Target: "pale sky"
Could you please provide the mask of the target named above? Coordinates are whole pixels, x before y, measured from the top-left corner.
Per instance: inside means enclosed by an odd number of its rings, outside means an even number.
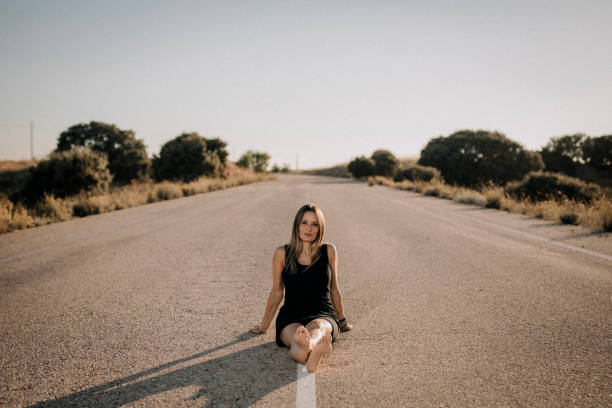
[[[552,137],[581,132],[594,136],[612,134],[612,0],[486,1],[334,1],[94,1],[0,0],[0,159],[22,159],[30,156],[29,123],[34,122],[34,154],[41,159],[54,148],[60,132],[75,124],[98,120],[133,130],[145,142],[149,156],[158,153],[162,144],[186,131],[226,140],[232,161],[249,149],[269,152],[272,164],[290,163],[293,169],[298,154],[300,169],[332,165],[384,148],[401,157],[418,155],[429,139],[463,129],[497,130],[530,149],[539,149]]]

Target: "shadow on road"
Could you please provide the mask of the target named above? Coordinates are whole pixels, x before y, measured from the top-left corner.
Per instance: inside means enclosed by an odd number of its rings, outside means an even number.
[[[279,351],[278,346],[273,342],[252,347],[227,355],[180,368],[171,369],[172,367],[207,355],[239,343],[253,337],[251,333],[245,333],[233,341],[196,354],[161,365],[157,367],[59,398],[34,404],[29,407],[89,407],[93,406],[106,407],[119,407],[149,396],[184,387],[199,387],[198,391],[187,397],[183,401],[177,400],[176,405],[183,405],[190,401],[200,399],[204,407],[220,405],[242,407],[250,406],[271,392],[295,381],[296,375],[295,363],[289,358]]]

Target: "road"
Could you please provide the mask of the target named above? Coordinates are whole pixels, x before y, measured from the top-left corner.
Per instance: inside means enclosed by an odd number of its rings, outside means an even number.
[[[341,334],[331,354],[322,359],[313,391],[318,407],[481,406],[610,406],[612,402],[612,235],[421,195],[349,180],[309,176],[281,175],[279,179],[0,235],[0,406],[106,406],[249,406],[296,407],[296,362],[274,344],[274,325],[266,335],[250,335],[247,329],[260,321],[271,284],[272,251],[289,240],[293,217],[300,206],[311,201],[321,207],[327,219],[327,240],[338,247],[339,279],[346,313],[355,330]]]

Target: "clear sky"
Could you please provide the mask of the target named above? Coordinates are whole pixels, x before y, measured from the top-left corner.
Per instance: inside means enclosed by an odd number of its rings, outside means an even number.
[[[552,137],[581,131],[593,136],[612,134],[612,0],[495,1],[424,1],[292,0],[278,1],[120,1],[0,0],[0,159],[18,159],[30,157],[29,122],[34,122],[34,154],[39,158],[51,152],[61,131],[75,124],[96,120],[115,124],[121,129],[131,129],[147,144],[149,156],[160,151],[160,145],[186,131],[226,140],[232,161],[248,149],[266,151],[272,156],[271,163],[295,165],[297,154],[300,168],[333,165],[384,147],[400,157],[418,155],[429,139],[465,128],[497,130],[530,149],[539,149]]]

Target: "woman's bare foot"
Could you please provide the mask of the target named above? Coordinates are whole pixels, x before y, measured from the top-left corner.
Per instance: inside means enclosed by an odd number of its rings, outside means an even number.
[[[294,338],[295,342],[302,348],[307,351],[310,352],[311,347],[310,346],[310,339],[311,341],[310,335],[307,329],[303,326],[299,326],[295,333]]]
[[[316,371],[319,362],[322,356],[328,353],[333,349],[331,345],[332,339],[330,334],[325,334],[327,335],[322,336],[312,348],[311,352],[308,359],[306,363],[306,370],[312,373]]]

